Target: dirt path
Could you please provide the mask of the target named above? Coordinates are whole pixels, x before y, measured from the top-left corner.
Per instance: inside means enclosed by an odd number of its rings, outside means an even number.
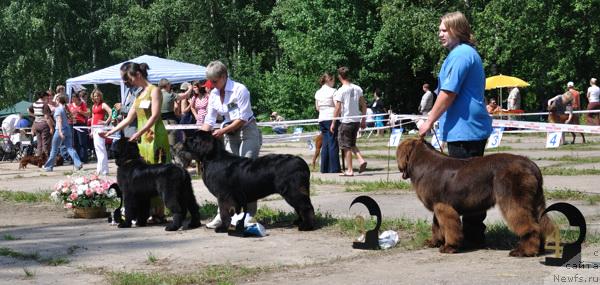
[[[215,233],[204,228],[185,231],[165,232],[162,226],[126,229],[119,229],[106,223],[105,219],[83,220],[68,218],[64,209],[49,203],[19,203],[0,200],[0,249],[23,255],[37,253],[36,257],[22,259],[0,255],[0,284],[108,284],[107,276],[112,272],[127,272],[188,274],[200,271],[210,265],[226,268],[235,266],[259,270],[235,279],[235,283],[268,284],[443,284],[556,283],[553,278],[569,275],[599,276],[600,269],[564,271],[542,265],[543,257],[529,258],[508,258],[508,248],[487,249],[452,255],[441,254],[435,249],[409,250],[402,248],[374,252],[351,249],[352,238],[342,234],[334,228],[325,228],[310,232],[300,232],[290,227],[268,228],[268,237],[243,239]],[[324,183],[312,185],[316,193],[312,198],[315,208],[337,217],[351,217],[364,210],[358,206],[348,209],[352,199],[363,194],[373,197],[379,204],[385,218],[405,217],[430,220],[431,215],[421,204],[412,192],[403,190],[388,190],[369,193],[345,192],[346,181],[387,181],[387,162],[383,159],[369,159],[369,172],[349,179],[332,174],[313,173],[313,179],[320,178]],[[12,191],[46,191],[73,169],[69,166],[57,167],[53,173],[43,173],[37,167],[19,172],[16,163],[0,163],[0,189]],[[599,193],[597,176],[544,176],[546,189],[564,188]],[[600,208],[585,201],[569,201],[582,210],[588,221],[589,231],[597,231],[600,219]],[[301,142],[280,148],[266,148],[265,152],[299,153],[310,159],[310,153]],[[258,205],[290,212],[291,208],[281,199],[272,195]],[[583,261],[600,262],[600,245],[596,244],[584,247]],[[199,202],[214,201],[200,180],[193,180],[194,188]],[[564,153],[553,150],[535,150],[536,157],[560,157]],[[600,157],[600,153],[586,150],[564,151],[583,157]],[[491,209],[486,223],[498,223],[501,219],[497,210]],[[513,142],[514,152],[525,152],[524,138],[520,137],[521,142]],[[390,170],[391,181],[400,181],[399,172]],[[63,261],[57,266],[48,266],[48,260]],[[387,155],[385,150],[368,150],[374,154]],[[87,164],[85,168],[93,171],[95,165]],[[537,146],[542,138],[533,138]],[[111,172],[115,174],[116,170],[111,163]],[[25,271],[29,271],[32,276],[27,278]],[[598,136],[587,139],[599,141]],[[550,164],[557,161],[539,161]],[[152,256],[156,261],[150,262]]]

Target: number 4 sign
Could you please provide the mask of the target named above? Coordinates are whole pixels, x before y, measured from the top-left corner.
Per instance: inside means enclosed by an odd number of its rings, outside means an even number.
[[[493,130],[487,142],[486,149],[493,148],[498,148],[500,144],[501,141],[504,128],[505,127],[496,127],[498,128],[493,128]]]
[[[560,132],[548,132],[547,135],[546,148],[558,148],[560,145],[562,138],[562,132],[558,131]]]
[[[391,132],[390,139],[388,145],[388,147],[396,147],[398,146],[401,139],[402,131],[403,133],[403,128],[394,128],[396,129],[392,129],[392,134]]]

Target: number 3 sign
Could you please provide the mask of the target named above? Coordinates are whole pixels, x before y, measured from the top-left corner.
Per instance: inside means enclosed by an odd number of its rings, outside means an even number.
[[[498,148],[500,144],[500,140],[501,141],[504,128],[505,127],[496,127],[498,128],[493,128],[493,130],[487,142],[486,149],[493,148]]]

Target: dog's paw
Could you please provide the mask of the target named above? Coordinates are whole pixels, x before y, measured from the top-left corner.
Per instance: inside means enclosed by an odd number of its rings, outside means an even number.
[[[118,228],[131,228],[132,226],[132,224],[130,223],[119,223],[118,226]]]
[[[165,231],[176,231],[180,228],[179,227],[178,225],[170,224],[169,225],[165,227]]]
[[[430,248],[437,248],[443,245],[442,241],[437,240],[435,241],[431,239],[427,239],[426,241],[425,239],[424,245]]]
[[[216,233],[227,233],[228,231],[228,227],[220,226],[218,227],[216,227],[215,230]]]
[[[314,230],[314,226],[309,224],[300,224],[298,228],[299,231],[310,231]]]
[[[521,248],[519,247],[514,249],[509,252],[509,256],[516,257],[533,257],[537,255],[537,252],[527,252]]]
[[[201,226],[201,222],[199,221],[193,222],[195,221],[191,221],[185,228],[186,229],[193,229],[197,228]]]
[[[439,250],[440,253],[457,253],[458,251],[457,247],[449,245],[442,245]]]

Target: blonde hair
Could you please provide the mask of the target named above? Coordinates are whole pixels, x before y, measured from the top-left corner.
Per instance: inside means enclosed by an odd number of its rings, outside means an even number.
[[[448,13],[441,17],[441,21],[447,29],[449,35],[457,39],[462,43],[467,43],[471,45],[475,45],[476,43],[468,21],[464,14],[459,11]]]
[[[103,93],[99,90],[101,89],[94,89],[91,93],[92,100],[96,94],[97,95],[98,95],[101,101],[102,99],[103,101]]]

